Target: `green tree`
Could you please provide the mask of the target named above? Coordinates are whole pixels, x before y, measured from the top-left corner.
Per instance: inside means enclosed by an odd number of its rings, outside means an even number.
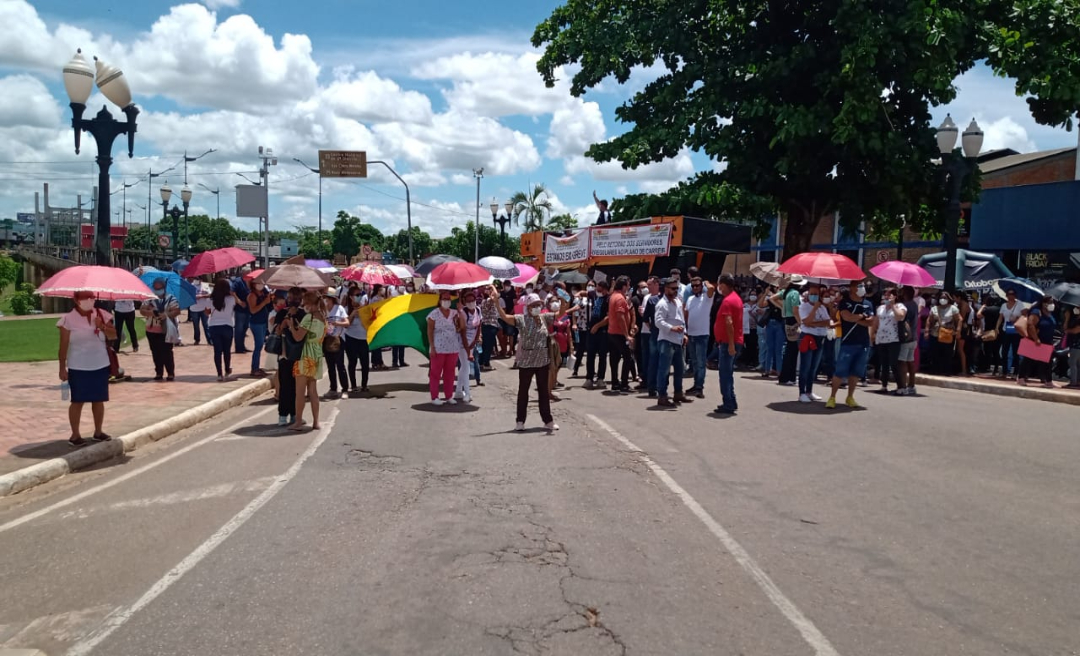
[[[469,262],[474,261],[476,233],[474,221],[469,221],[464,229],[459,227],[453,228],[450,236],[439,240],[434,246],[436,253],[453,255]],[[481,257],[499,254],[503,251],[499,243],[499,232],[492,227],[481,225],[479,237],[479,248]]]
[[[543,230],[553,209],[546,187],[542,184],[537,184],[528,192],[516,192],[510,199],[513,209],[511,216],[515,226],[522,225],[527,232]]]
[[[338,212],[331,234],[331,243],[334,253],[340,253],[350,259],[359,253],[361,244],[356,230],[361,224],[359,217],[354,216],[343,210]]]
[[[568,0],[534,30],[532,45],[545,48],[537,67],[548,86],[553,86],[564,65],[577,65],[570,91],[577,97],[609,78],[625,84],[636,67],[662,66],[664,72],[616,110],[616,117],[632,127],[613,139],[591,146],[586,154],[600,162],[616,160],[629,169],[675,156],[686,147],[728,164],[723,173],[700,175],[690,181],[700,199],[731,200],[723,185],[764,200],[787,218],[783,240],[786,257],[809,249],[813,232],[822,216],[838,210],[846,228],[865,220],[878,232],[896,229],[903,216],[918,231],[940,231],[945,194],[934,161],[938,156],[929,108],[949,103],[956,97],[955,78],[984,60],[998,75],[1013,77],[1018,95],[1032,95],[1028,102],[1038,123],[1071,127],[1071,117],[1080,103],[1080,3],[1055,0],[870,0],[831,3],[809,0],[775,3],[741,0],[720,3],[708,0]],[[712,215],[733,213],[740,208],[708,203],[705,208]]]
[[[387,236],[383,246],[385,250],[393,254],[396,259],[403,262],[408,262],[409,256],[409,231],[401,230],[396,234]],[[415,225],[412,229],[413,247],[413,254],[417,261],[429,255],[435,254],[435,243],[430,234]]]
[[[4,255],[0,255],[0,290],[7,286],[16,282],[20,267],[18,263],[11,257]]]
[[[566,230],[575,229],[579,227],[577,218],[569,214],[562,214],[554,217],[547,223],[546,228],[549,230]]]

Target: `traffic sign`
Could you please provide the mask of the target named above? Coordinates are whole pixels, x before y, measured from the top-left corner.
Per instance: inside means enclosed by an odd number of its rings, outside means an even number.
[[[877,263],[883,263],[889,261],[890,256],[890,252],[886,250],[879,250],[877,253]]]
[[[163,249],[167,249],[171,243],[170,236],[165,234],[158,235],[158,245]]]
[[[366,151],[353,151],[319,150],[319,175],[324,178],[367,178],[367,166]]]

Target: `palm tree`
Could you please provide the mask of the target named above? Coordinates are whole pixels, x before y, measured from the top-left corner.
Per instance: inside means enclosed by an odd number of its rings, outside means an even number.
[[[511,197],[510,202],[513,206],[512,217],[515,226],[524,223],[525,232],[534,231],[541,231],[545,228],[546,218],[550,217],[553,207],[546,188],[543,184],[536,184],[529,195],[525,192],[517,192]]]

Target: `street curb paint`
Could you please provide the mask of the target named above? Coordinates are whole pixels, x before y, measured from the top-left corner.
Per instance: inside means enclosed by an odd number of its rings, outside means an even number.
[[[916,379],[917,385],[983,393],[1001,396],[1075,405],[1080,405],[1080,393],[1034,387],[996,385],[969,379],[962,379],[947,378],[917,374]]]
[[[127,434],[108,442],[97,443],[62,456],[31,465],[22,469],[0,476],[0,497],[9,496],[53,480],[67,474],[116,457],[196,425],[258,396],[272,388],[269,379],[260,379],[231,392],[222,397],[187,410],[173,417]]]

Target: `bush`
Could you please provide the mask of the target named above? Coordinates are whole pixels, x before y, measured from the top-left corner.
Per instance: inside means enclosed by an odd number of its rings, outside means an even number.
[[[10,302],[13,312],[17,315],[22,316],[31,314],[32,310],[40,310],[40,297],[33,293],[35,289],[30,283],[22,283],[19,287],[19,291],[12,295]]]

